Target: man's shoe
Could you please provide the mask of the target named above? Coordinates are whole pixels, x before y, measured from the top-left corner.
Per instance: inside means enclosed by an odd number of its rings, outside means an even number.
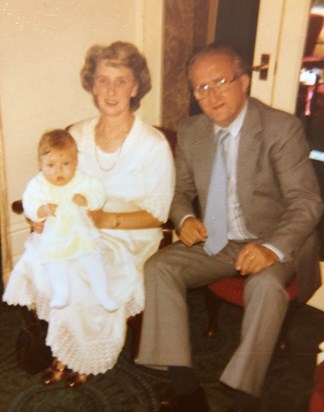
[[[260,410],[257,408],[253,408],[251,409],[250,407],[242,406],[238,405],[233,402],[227,411],[228,412],[257,412]]]
[[[240,391],[237,391],[236,395],[232,403],[227,411],[228,412],[258,412],[259,410],[259,406],[260,402],[259,399]]]
[[[209,409],[205,393],[202,387],[198,386],[200,387],[193,393],[185,396],[179,396],[171,397],[161,402],[161,407],[159,412],[209,412]]]

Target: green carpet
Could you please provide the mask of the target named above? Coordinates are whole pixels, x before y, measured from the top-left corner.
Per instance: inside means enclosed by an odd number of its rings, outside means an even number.
[[[17,366],[15,355],[16,336],[22,323],[20,309],[0,303],[0,412],[157,412],[159,408],[159,398],[167,391],[168,381],[166,373],[133,365],[130,358],[131,334],[129,331],[124,349],[115,368],[103,375],[99,375],[83,386],[73,389],[67,388],[63,382],[48,386],[41,384],[41,374],[29,375]],[[324,340],[324,313],[309,306],[304,306],[297,314],[288,332],[288,338],[291,348],[289,354],[275,353],[267,378],[260,412],[307,412],[307,406],[313,385],[313,377],[319,343]],[[190,292],[188,298],[191,311],[191,323],[195,369],[202,384],[206,391],[212,412],[224,412],[230,403],[232,394],[231,390],[218,382],[219,377],[238,342],[242,313],[240,309],[225,303],[221,307],[219,315],[220,332],[216,338],[205,338],[203,333],[208,323],[203,291],[199,289]]]

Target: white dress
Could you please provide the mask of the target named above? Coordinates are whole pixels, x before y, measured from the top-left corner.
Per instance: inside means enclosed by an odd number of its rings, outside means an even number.
[[[23,195],[23,204],[25,215],[33,221],[38,222],[43,221],[37,216],[38,208],[49,203],[58,205],[54,216],[46,218],[42,234],[32,233],[25,245],[25,252],[13,269],[4,296],[4,301],[10,304],[17,304],[31,306],[38,301],[47,300],[51,307],[62,307],[69,304],[71,292],[70,279],[76,276],[82,276],[88,283],[98,303],[104,306],[108,310],[115,310],[118,304],[109,297],[107,282],[107,268],[104,262],[100,239],[100,231],[96,229],[87,214],[87,210],[96,210],[102,208],[105,202],[105,190],[98,180],[77,170],[72,180],[65,185],[54,185],[46,180],[41,172],[28,183]],[[87,200],[87,207],[79,207],[72,201],[74,194],[82,194]],[[82,271],[80,271],[80,261],[82,265]]]
[[[36,309],[39,317],[49,322],[47,342],[55,356],[74,371],[94,374],[103,373],[114,366],[123,347],[126,334],[127,318],[142,311],[144,306],[143,264],[158,248],[162,235],[161,228],[129,230],[101,230],[101,240],[106,264],[110,298],[120,303],[117,310],[109,312],[97,303],[86,281],[80,277],[72,278],[70,304],[63,308],[49,310],[48,301],[36,301]],[[99,118],[94,118],[78,123],[70,128],[70,132],[77,142],[79,151],[79,169],[98,179],[104,186],[107,201],[103,210],[114,212],[128,212],[146,210],[161,221],[167,220],[174,189],[174,167],[172,154],[168,143],[162,134],[136,117],[134,124],[121,149],[113,154],[103,153],[94,146],[94,130]]]

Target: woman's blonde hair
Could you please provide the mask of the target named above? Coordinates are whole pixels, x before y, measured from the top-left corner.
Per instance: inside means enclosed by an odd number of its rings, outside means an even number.
[[[103,60],[108,61],[111,66],[116,67],[121,66],[129,68],[132,72],[138,87],[136,96],[132,97],[130,101],[130,106],[132,111],[137,110],[140,106],[141,99],[148,93],[151,88],[151,80],[149,71],[145,57],[143,56],[133,44],[125,42],[117,41],[108,46],[93,45],[88,51],[86,55],[84,65],[81,70],[81,83],[84,89],[89,92],[92,92],[94,81],[94,75],[98,62]]]

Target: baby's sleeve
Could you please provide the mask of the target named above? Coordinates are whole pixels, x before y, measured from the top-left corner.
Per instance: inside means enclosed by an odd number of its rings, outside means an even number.
[[[42,189],[34,177],[27,185],[22,197],[23,208],[25,216],[31,220],[35,222],[39,222],[43,220],[38,217],[37,212],[39,207],[47,203],[46,199],[44,198]]]
[[[106,197],[104,187],[98,179],[91,177],[87,175],[83,174],[82,177],[82,182],[81,187],[80,194],[86,197],[88,205],[87,208],[89,210],[96,210],[101,209],[104,205]]]

